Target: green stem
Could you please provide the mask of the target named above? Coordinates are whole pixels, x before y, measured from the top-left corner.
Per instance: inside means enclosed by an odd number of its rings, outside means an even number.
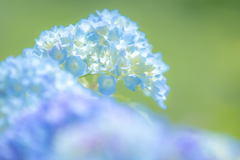
[[[79,83],[80,83],[87,88],[91,87],[90,86],[90,85],[87,80],[83,77],[79,77],[79,81],[78,79]]]
[[[78,77],[81,78],[91,75],[91,73],[88,73],[88,74]]]
[[[95,90],[96,89],[98,85],[97,82],[97,77],[99,76],[95,75],[94,74],[92,81],[92,83],[90,89]]]

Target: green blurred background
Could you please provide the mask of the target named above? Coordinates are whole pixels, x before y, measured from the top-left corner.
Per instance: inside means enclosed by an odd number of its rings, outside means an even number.
[[[141,93],[133,93],[118,84],[118,95],[123,93],[131,99],[136,100],[151,107],[154,111],[168,115],[173,123],[178,124],[184,124],[219,132],[227,133],[240,139],[240,1],[222,0],[155,0],[77,0],[28,0],[15,1],[7,0],[0,0],[0,45],[1,47],[0,60],[4,60],[7,56],[12,55],[16,56],[21,54],[23,48],[32,47],[42,30],[50,29],[53,25],[64,25],[75,24],[82,18],[87,18],[89,14],[105,8],[111,9],[118,9],[120,13],[129,17],[140,25],[140,30],[144,32],[149,41],[154,47],[154,52],[162,51],[165,62],[170,65],[170,70],[165,75],[171,88],[170,93],[166,102],[168,109],[164,110],[160,109],[152,99],[144,97]]]

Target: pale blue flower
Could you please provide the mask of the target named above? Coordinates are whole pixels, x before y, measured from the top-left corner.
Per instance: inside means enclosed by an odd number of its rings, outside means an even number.
[[[120,39],[121,35],[121,31],[116,27],[114,28],[109,30],[108,33],[108,39],[111,41],[118,41]]]
[[[88,34],[87,33],[86,39],[87,37],[87,40],[92,42],[95,43],[99,43],[100,38],[101,38],[99,34],[93,32]]]
[[[84,92],[86,96],[90,92],[80,86],[77,82],[72,76],[72,75],[67,73],[60,68],[58,63],[48,58],[42,59],[37,58],[36,56],[32,56],[27,58],[23,58],[19,56],[18,58],[9,57],[4,61],[0,63],[1,72],[0,70],[0,131],[6,127],[14,122],[16,117],[28,110],[34,110],[37,104],[38,104],[43,100],[47,99],[56,94],[60,92],[71,90],[71,91]],[[28,54],[28,50],[23,51]]]
[[[105,75],[101,75],[98,79],[99,87],[99,89],[98,87],[100,93],[102,93],[102,94],[107,96],[111,95],[115,93],[117,89],[116,86],[117,82],[115,77],[112,75],[109,76]]]
[[[72,35],[72,33],[68,30],[65,31],[61,33],[60,32],[59,38],[60,36],[60,40],[62,47],[69,47],[71,44],[72,46],[72,44],[74,40],[74,35]]]
[[[56,61],[60,64],[64,62],[66,60],[67,56],[67,50],[63,49],[62,48],[58,42],[56,42],[52,47],[52,48],[48,50],[49,54],[49,55],[52,59]]]
[[[124,86],[133,91],[135,91],[135,87],[139,85],[141,82],[141,80],[138,76],[134,75],[130,75],[123,77],[124,82]]]
[[[170,68],[163,62],[161,53],[152,54],[152,46],[145,37],[144,33],[139,31],[137,23],[132,21],[127,17],[122,15],[116,10],[110,11],[106,9],[101,12],[97,11],[97,15],[92,14],[91,13],[87,19],[82,19],[75,25],[70,24],[68,27],[61,26],[59,27],[55,26],[48,31],[43,31],[40,35],[31,53],[25,55],[31,55],[33,54],[41,58],[48,56],[60,63],[69,63],[61,66],[69,66],[66,69],[75,76],[84,76],[89,74],[93,74],[99,76],[103,74],[115,76],[116,82],[121,81],[128,75],[135,75],[138,79],[142,79],[140,85],[134,85],[138,83],[128,81],[126,82],[132,85],[127,85],[130,90],[135,91],[135,88],[139,88],[140,92],[141,90],[148,96],[152,96],[162,108],[166,108],[164,101],[166,98],[166,94],[159,94],[156,88],[162,88],[162,86],[157,86],[160,84],[155,82]],[[70,62],[76,62],[68,60],[67,57],[78,56],[81,58],[81,64],[85,63],[87,68],[81,67],[76,70],[71,68],[76,64],[71,65]],[[165,89],[170,89],[165,83],[160,83]],[[149,81],[146,84],[145,80]],[[78,71],[81,73],[76,74]],[[78,70],[81,68],[81,72]],[[98,88],[102,89],[104,88],[100,87]]]
[[[73,74],[75,77],[79,77],[79,76],[83,75],[86,70],[87,66],[85,62],[83,62],[79,56],[71,56],[67,58],[65,64],[64,63],[65,70]]]
[[[163,76],[159,76],[161,77],[157,77],[153,82],[153,83],[151,87],[151,95],[155,101],[159,104],[161,104],[161,107],[164,109],[166,109],[166,107],[164,103],[162,102],[167,99],[166,98],[166,97],[170,89],[168,85],[166,85],[166,78]]]

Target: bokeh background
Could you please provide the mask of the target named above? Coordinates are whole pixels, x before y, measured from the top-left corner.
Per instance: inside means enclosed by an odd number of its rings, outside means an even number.
[[[172,122],[176,124],[183,124],[205,129],[229,134],[240,139],[240,1],[222,0],[117,0],[42,0],[38,1],[28,0],[15,1],[9,0],[0,0],[0,44],[1,48],[0,61],[11,55],[17,56],[22,53],[22,48],[33,47],[35,40],[39,35],[41,31],[49,29],[55,25],[64,25],[75,24],[82,18],[87,18],[90,13],[107,8],[110,10],[119,9],[120,13],[129,17],[140,25],[140,30],[144,32],[150,43],[154,45],[153,52],[162,52],[165,63],[170,64],[170,70],[165,75],[171,88],[170,93],[166,102],[168,109],[163,111],[151,98],[147,98],[140,93],[133,93],[123,87],[119,83],[117,94],[123,94],[131,99],[147,105],[156,112],[162,114],[167,115]]]

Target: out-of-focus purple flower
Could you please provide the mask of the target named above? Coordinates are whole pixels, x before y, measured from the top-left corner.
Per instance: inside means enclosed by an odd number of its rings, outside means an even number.
[[[81,95],[74,93],[66,92],[51,99],[43,103],[36,111],[28,113],[19,118],[17,122],[13,128],[8,130],[0,139],[0,160],[77,160],[81,159],[94,160],[131,160],[135,159],[140,160],[233,160],[238,160],[240,156],[240,144],[238,140],[225,136],[198,130],[172,127],[152,113],[141,109],[135,109],[117,104],[115,101],[109,99],[85,98]]]
[[[62,94],[46,102],[35,112],[27,114],[18,120],[18,122],[13,129],[9,130],[1,140],[0,145],[0,160],[76,160],[82,159],[86,160],[131,160],[135,159],[140,160],[158,160],[159,140],[158,140],[162,135],[158,127],[150,123],[134,109],[120,105],[113,101],[108,99],[87,99],[75,94]]]
[[[38,104],[44,100],[61,92],[68,91],[75,91],[80,93],[84,93],[84,95],[90,95],[90,92],[79,84],[77,82],[72,75],[63,71],[56,62],[47,58],[40,59],[34,56],[26,58],[18,57],[17,58],[9,57],[0,63],[0,125],[0,129],[2,129],[10,124],[14,122],[14,118],[28,110],[34,110]],[[26,53],[28,53],[26,49]]]

